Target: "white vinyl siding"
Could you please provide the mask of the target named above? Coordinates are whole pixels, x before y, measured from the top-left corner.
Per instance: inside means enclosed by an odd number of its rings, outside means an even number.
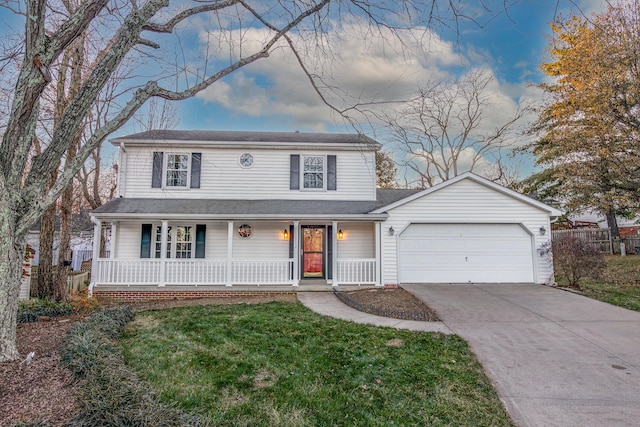
[[[399,234],[412,223],[488,223],[521,224],[534,238],[534,248],[533,259],[534,279],[536,283],[548,283],[553,270],[551,260],[538,254],[540,247],[550,239],[548,231],[543,237],[538,230],[543,226],[549,231],[550,226],[548,213],[514,198],[494,190],[469,179],[460,181],[395,208],[389,210],[389,219],[383,223],[382,230],[383,236],[384,284],[398,284],[397,259],[397,239]],[[389,235],[389,227],[393,227],[395,231],[394,237]]]
[[[301,156],[310,155],[336,155],[337,191],[313,192],[313,198],[323,200],[375,200],[375,165],[373,152],[351,151],[332,151],[323,152],[319,150],[307,151],[302,150],[254,149],[241,148],[235,149],[207,149],[200,147],[180,147],[180,152],[201,152],[202,156],[200,188],[151,188],[154,151],[172,152],[171,147],[162,148],[158,146],[145,148],[127,146],[126,167],[120,169],[126,171],[126,176],[120,178],[124,180],[124,198],[164,198],[169,197],[193,199],[306,199],[310,197],[309,192],[297,190],[290,190],[290,154],[297,154]],[[249,151],[254,157],[253,167],[243,168],[239,163],[240,156]]]
[[[252,236],[248,238],[241,238],[237,232],[237,228],[241,223],[234,223],[233,242],[234,258],[245,259],[278,259],[289,258],[289,242],[283,236],[283,231],[289,227],[288,223],[272,222],[249,222],[253,230]],[[136,259],[140,258],[141,227],[143,223],[159,226],[160,221],[150,221],[132,222],[124,221],[119,223],[117,230],[116,242],[118,258],[132,258]],[[227,222],[215,222],[197,221],[199,224],[206,224],[206,259],[227,259],[227,239],[228,227]],[[195,224],[191,231],[193,235],[191,242],[195,242]],[[195,243],[192,243],[192,254],[195,250]],[[175,223],[169,222],[170,226],[175,227]],[[152,257],[154,256],[152,245]]]
[[[344,234],[343,240],[338,240],[338,259],[350,259],[371,258],[375,258],[375,243],[374,224],[367,222],[340,222],[338,226],[338,230],[342,230]]]

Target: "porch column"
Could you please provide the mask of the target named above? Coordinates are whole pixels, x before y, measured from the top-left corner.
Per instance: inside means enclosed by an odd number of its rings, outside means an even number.
[[[227,263],[226,282],[226,286],[231,288],[233,279],[233,237],[234,225],[233,221],[228,221],[227,251]]]
[[[102,233],[102,226],[101,222],[94,217],[91,217],[91,221],[93,222],[94,226],[92,253],[91,276],[91,280],[88,293],[90,297],[92,294],[93,288],[98,280],[100,279],[99,274],[100,267],[99,264],[100,248]]]
[[[338,258],[338,244],[337,240],[338,226],[338,222],[333,220],[332,225],[332,257],[331,261],[332,265],[332,286],[337,287],[339,283],[338,268],[337,260]]]
[[[299,244],[300,240],[299,233],[299,221],[293,221],[293,232],[291,237],[293,240],[293,286],[295,287],[299,286],[300,274],[300,256],[301,256]]]
[[[111,222],[111,234],[110,243],[111,245],[110,254],[109,258],[113,259],[116,258],[117,236],[117,229],[118,223],[118,221]]]
[[[161,238],[160,263],[159,286],[163,287],[165,286],[166,260],[166,256],[168,240],[168,221],[163,219],[161,227]],[[152,227],[152,233],[156,233],[155,232]],[[152,247],[152,252],[154,249]]]
[[[382,222],[375,222],[375,249],[376,269],[375,286],[382,286],[382,276],[383,272],[382,259]]]

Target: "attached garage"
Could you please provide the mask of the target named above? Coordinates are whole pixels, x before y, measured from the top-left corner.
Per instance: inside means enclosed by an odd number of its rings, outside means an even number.
[[[376,210],[371,213],[386,213],[389,217],[380,225],[381,237],[381,275],[386,286],[411,283],[553,283],[553,261],[545,250],[551,239],[551,221],[562,213],[554,208],[473,174],[466,173],[434,186],[413,194]]]
[[[519,224],[457,223],[415,223],[407,226],[398,237],[398,271],[400,283],[505,283],[534,282],[532,236]]]

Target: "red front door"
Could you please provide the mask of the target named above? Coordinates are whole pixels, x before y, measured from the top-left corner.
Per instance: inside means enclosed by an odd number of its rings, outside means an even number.
[[[324,240],[325,226],[302,226],[303,236],[303,278],[324,278]]]

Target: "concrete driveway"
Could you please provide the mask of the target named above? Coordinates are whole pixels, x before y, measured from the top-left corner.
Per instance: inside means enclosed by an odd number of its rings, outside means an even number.
[[[467,341],[487,372],[515,423],[522,426],[640,426],[640,313],[624,309],[564,291],[540,285],[472,285],[426,285],[402,285],[434,309],[448,327]]]

